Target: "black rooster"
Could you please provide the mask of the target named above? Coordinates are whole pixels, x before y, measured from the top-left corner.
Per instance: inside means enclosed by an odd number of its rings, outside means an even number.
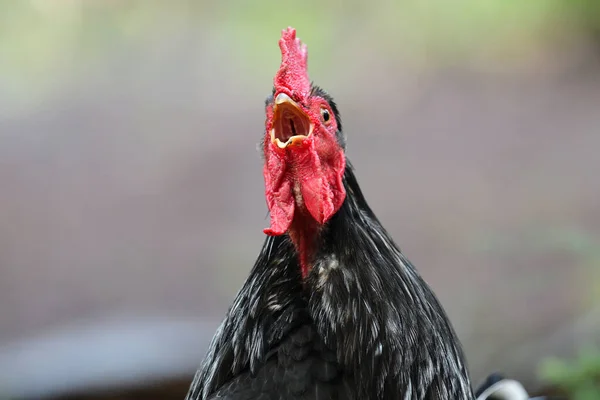
[[[449,400],[474,399],[465,359],[458,339],[443,309],[431,289],[401,252],[368,205],[344,153],[345,142],[338,110],[332,98],[321,89],[311,84],[306,71],[307,53],[291,27],[281,37],[282,64],[274,80],[274,90],[266,102],[266,132],[263,142],[266,195],[271,221],[268,235],[256,263],[212,341],[203,365],[196,375],[187,396],[188,400],[207,399],[428,399]]]

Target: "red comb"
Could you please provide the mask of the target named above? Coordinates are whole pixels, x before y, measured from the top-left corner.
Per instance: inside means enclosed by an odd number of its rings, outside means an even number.
[[[285,92],[291,97],[296,100],[301,100],[307,97],[310,92],[310,81],[307,72],[307,47],[296,36],[296,30],[289,26],[288,29],[282,31],[282,36],[279,42],[282,55],[282,60],[280,68],[274,79],[274,84],[276,92]]]

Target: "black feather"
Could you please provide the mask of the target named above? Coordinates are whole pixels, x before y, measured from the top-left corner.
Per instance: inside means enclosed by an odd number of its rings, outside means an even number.
[[[343,180],[347,195],[341,208],[323,229],[312,269],[306,281],[302,280],[296,251],[288,236],[267,237],[253,268],[213,339],[203,364],[194,379],[187,396],[187,400],[224,399],[371,399],[458,400],[474,398],[461,345],[442,307],[429,287],[393,241],[368,205],[361,191],[351,166],[348,162]],[[340,115],[332,98],[314,85],[312,92],[327,99],[337,120]],[[345,138],[340,130],[338,137],[342,144]]]

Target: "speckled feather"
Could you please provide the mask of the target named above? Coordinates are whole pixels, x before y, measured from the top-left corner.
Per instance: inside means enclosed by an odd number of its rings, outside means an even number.
[[[347,195],[342,207],[321,231],[314,265],[306,281],[302,280],[295,248],[287,235],[268,237],[253,268],[213,339],[203,364],[194,379],[187,396],[187,400],[226,399],[370,399],[457,400],[474,398],[461,345],[443,309],[430,288],[401,252],[375,216],[363,196],[349,162],[343,176]],[[313,86],[312,90],[327,98],[339,122],[339,113],[332,100],[325,92]],[[344,146],[344,136],[340,130],[337,140]]]

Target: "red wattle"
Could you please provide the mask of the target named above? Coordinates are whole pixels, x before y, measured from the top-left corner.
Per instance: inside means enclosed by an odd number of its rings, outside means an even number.
[[[288,230],[292,222],[294,214],[295,204],[290,181],[283,181],[281,185],[270,195],[267,194],[267,200],[270,213],[270,227],[265,229],[264,228],[264,233],[271,236],[275,236],[285,234]]]
[[[270,227],[263,231],[269,235],[281,235],[288,232],[293,220],[295,211],[298,206],[293,190],[295,186],[299,187],[301,198],[302,206],[319,225],[325,224],[339,209],[343,203],[346,195],[342,180],[345,167],[345,158],[341,150],[322,161],[318,154],[312,141],[304,147],[282,152],[270,149],[266,150],[266,160],[264,168],[265,188],[266,198],[270,213]]]
[[[281,235],[287,232],[292,222],[294,213],[295,204],[292,189],[292,183],[286,176],[287,165],[285,161],[285,153],[273,151],[265,151],[265,163],[263,172],[265,183],[265,193],[267,204],[270,214],[270,227],[264,229],[264,233],[272,236]],[[266,146],[272,146],[269,142]]]

